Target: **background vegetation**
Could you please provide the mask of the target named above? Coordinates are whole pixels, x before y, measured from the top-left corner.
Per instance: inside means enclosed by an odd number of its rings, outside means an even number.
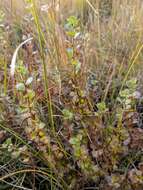
[[[143,66],[142,62],[143,54],[143,0],[37,0],[2,0],[0,4],[0,190],[15,190],[19,189],[30,190],[84,190],[88,189],[111,190],[143,190],[143,105],[142,76]]]

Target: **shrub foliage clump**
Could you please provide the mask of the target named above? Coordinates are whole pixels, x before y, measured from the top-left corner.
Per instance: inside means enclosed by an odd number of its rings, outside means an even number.
[[[142,39],[143,32],[141,28],[143,19],[142,4],[141,0],[133,1],[112,1],[84,0],[76,2],[51,1],[43,2],[31,0],[26,0],[21,8],[21,15],[18,11],[16,1],[1,3],[0,20],[0,189],[23,189],[44,190],[48,189],[65,190],[95,189],[104,190],[139,190],[143,189],[143,106],[142,83]],[[68,9],[69,13],[65,14]]]

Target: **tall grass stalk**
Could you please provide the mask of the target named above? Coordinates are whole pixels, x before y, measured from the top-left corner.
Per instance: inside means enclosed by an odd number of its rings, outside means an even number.
[[[52,127],[52,130],[54,134],[55,132],[54,121],[53,117],[52,102],[50,93],[49,88],[48,78],[47,67],[45,60],[45,55],[44,50],[45,40],[44,35],[41,28],[39,19],[35,3],[33,0],[30,1],[30,2],[32,6],[31,9],[32,15],[33,15],[37,30],[38,34],[38,36],[40,47],[40,53],[43,67],[44,73],[44,83],[46,98],[48,110],[48,114],[49,118],[50,127]],[[51,189],[52,190],[53,188],[53,182],[52,177],[50,181]],[[50,169],[51,176],[53,176],[53,172],[51,166]],[[49,155],[51,155],[51,151],[49,146]]]
[[[47,102],[48,112],[49,116],[50,126],[51,126],[54,133],[55,133],[55,129],[53,115],[52,102],[50,93],[49,88],[48,78],[47,67],[45,60],[45,55],[44,51],[45,39],[44,35],[42,31],[39,19],[36,7],[34,0],[31,0],[32,8],[31,7],[32,14],[34,18],[35,23],[37,28],[38,36],[40,47],[40,51],[42,63],[44,71],[44,81],[45,91]]]
[[[122,90],[128,78],[128,77],[132,70],[134,66],[135,65],[138,58],[143,48],[143,44],[141,45],[140,45],[139,49],[137,51],[135,56],[133,60],[130,64],[128,68],[127,72],[123,80],[120,91]]]
[[[7,83],[8,74],[7,71],[7,61],[5,59],[5,57],[3,61],[4,61],[4,93],[6,96],[7,92],[7,86],[8,88]]]

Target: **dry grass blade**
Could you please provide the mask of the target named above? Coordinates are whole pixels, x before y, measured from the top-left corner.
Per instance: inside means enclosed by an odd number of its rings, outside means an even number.
[[[89,0],[86,0],[87,3],[94,12],[96,16],[97,15],[99,14],[98,11],[97,11]]]
[[[33,38],[32,37],[28,39],[21,43],[16,49],[13,55],[11,62],[10,69],[11,67],[10,73],[12,77],[13,77],[15,73],[16,61],[18,52],[21,47],[25,44],[32,40]]]

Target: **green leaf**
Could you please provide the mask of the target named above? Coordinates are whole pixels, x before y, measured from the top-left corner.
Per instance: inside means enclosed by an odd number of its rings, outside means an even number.
[[[73,113],[66,109],[65,108],[62,112],[64,117],[64,119],[72,120],[73,118]]]
[[[78,139],[75,137],[74,137],[69,140],[70,144],[74,145],[78,145],[79,143],[79,139]]]
[[[81,67],[81,62],[80,62],[77,60],[73,60],[72,63],[73,66],[74,64],[76,74],[80,71]]]
[[[70,16],[67,20],[67,24],[70,26],[74,27],[74,28],[78,26],[79,25],[79,21],[76,16]]]
[[[127,81],[126,84],[129,89],[131,89],[135,90],[137,86],[137,79],[135,78],[132,79]]]
[[[69,59],[72,59],[73,57],[74,52],[73,48],[67,48],[67,54]]]
[[[82,153],[81,148],[81,147],[76,145],[76,149],[75,149],[74,153],[76,157],[76,158],[80,158]]]
[[[79,36],[79,32],[77,31],[79,23],[79,20],[76,18],[78,17],[72,16],[68,18],[65,25],[65,28],[68,36],[72,37],[76,37],[75,38]]]
[[[97,104],[97,109],[98,107],[99,112],[103,112],[107,111],[107,108],[105,102],[101,102]]]
[[[18,66],[16,67],[16,71],[22,75],[26,75],[28,72],[27,68],[23,65],[23,61],[21,60],[18,61]]]
[[[120,93],[120,95],[122,98],[126,98],[129,97],[130,93],[129,89],[124,89],[126,90],[122,90]]]
[[[28,89],[27,92],[27,96],[31,101],[35,96],[35,92],[32,90]]]
[[[25,91],[25,87],[24,83],[19,83],[16,85],[16,89],[19,91],[24,92]]]
[[[75,31],[69,31],[68,30],[67,35],[71,37],[75,37],[76,33]]]
[[[3,148],[6,148],[12,145],[12,141],[11,138],[8,138],[2,145]]]
[[[75,137],[73,137],[69,140],[70,144],[79,146],[82,139],[82,135],[80,134],[79,134]]]

